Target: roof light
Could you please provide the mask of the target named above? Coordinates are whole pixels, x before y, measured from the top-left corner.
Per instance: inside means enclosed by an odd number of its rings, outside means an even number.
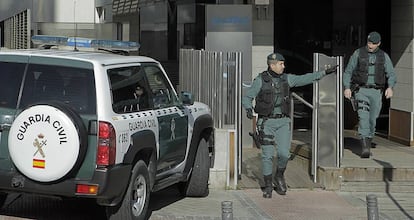
[[[91,47],[91,43],[92,39],[87,38],[73,37],[69,37],[67,41],[66,47],[67,46],[72,46],[81,47],[85,47],[89,48]]]
[[[67,43],[68,39],[68,37],[61,36],[57,36],[39,35],[34,35],[36,36],[32,36],[32,42],[35,44],[39,44],[56,45],[64,45]]]
[[[126,41],[108,40],[92,40],[91,45],[92,47],[99,48],[103,48],[122,49],[126,49],[131,50],[131,48],[135,48],[137,51],[140,45],[136,42]]]
[[[64,46],[85,48],[98,49],[116,50],[131,51],[138,51],[139,47],[140,47],[139,43],[130,41],[106,40],[77,37],[52,36],[48,35],[36,35],[32,36],[32,40],[33,44],[40,45],[49,45]]]

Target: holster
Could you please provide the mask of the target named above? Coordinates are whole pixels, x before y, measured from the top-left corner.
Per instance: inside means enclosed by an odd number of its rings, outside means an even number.
[[[259,136],[257,132],[249,132],[249,135],[252,137],[255,144],[256,148],[260,149],[261,147],[260,148],[261,144],[261,141]]]
[[[358,109],[358,105],[357,100],[353,97],[355,96],[351,96],[350,99],[350,100],[352,107],[353,111],[357,111]]]
[[[356,84],[352,83],[350,88],[352,92],[352,96],[353,95],[358,92],[360,87],[359,84]]]
[[[358,109],[358,103],[356,99],[355,98],[355,92],[356,94],[359,90],[359,85],[357,84],[352,84],[350,89],[351,89],[352,94],[350,98],[350,100],[352,107],[353,111],[357,111]]]

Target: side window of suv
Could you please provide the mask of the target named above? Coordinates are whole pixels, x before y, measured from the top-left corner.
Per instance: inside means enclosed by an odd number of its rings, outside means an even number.
[[[149,86],[152,94],[153,103],[155,108],[161,108],[176,105],[178,100],[176,96],[168,82],[163,73],[159,68],[160,67],[147,65],[143,67],[145,70],[146,75],[148,79]]]
[[[113,104],[113,108],[114,112],[119,113],[124,113],[140,111],[149,109],[151,106],[147,85],[145,78],[144,72],[142,70],[141,66],[133,66],[131,67],[126,67],[110,69],[107,72],[110,80],[112,93]]]

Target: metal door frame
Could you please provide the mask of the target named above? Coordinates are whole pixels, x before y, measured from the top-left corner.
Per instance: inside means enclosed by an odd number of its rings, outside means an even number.
[[[335,131],[335,155],[330,155],[335,157],[333,164],[329,164],[328,166],[339,168],[343,154],[343,96],[342,78],[343,76],[343,56],[329,57],[320,53],[314,53],[314,71],[324,70],[326,63],[323,63],[320,58],[323,57],[327,58],[331,58],[334,64],[338,65],[338,69],[335,81],[336,85],[335,106],[336,112],[336,116],[334,120],[336,121]],[[324,95],[322,90],[320,92],[320,83],[324,83],[322,78],[321,82],[318,81],[314,83],[313,90],[313,112],[312,135],[312,169],[311,173],[313,176],[313,181],[317,183],[317,170],[321,163],[321,158],[319,157],[319,153],[321,146],[319,146],[320,135],[318,129],[320,122],[319,116],[320,112],[321,103],[320,102],[320,97]]]

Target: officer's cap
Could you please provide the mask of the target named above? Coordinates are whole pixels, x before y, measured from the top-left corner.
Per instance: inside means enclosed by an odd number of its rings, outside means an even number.
[[[377,32],[374,31],[374,32],[369,33],[368,38],[368,42],[370,42],[374,44],[378,44],[381,40],[381,35]]]
[[[268,55],[267,58],[268,61],[275,61],[273,60],[280,61],[285,61],[285,59],[282,54],[278,53],[272,53]]]

